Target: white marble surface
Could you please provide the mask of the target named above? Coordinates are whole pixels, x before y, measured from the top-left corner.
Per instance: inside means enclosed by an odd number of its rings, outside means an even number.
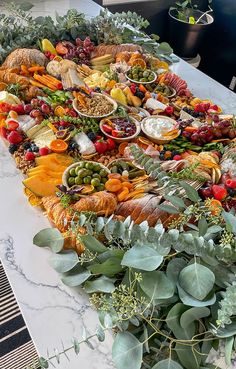
[[[87,327],[92,334],[95,330],[97,322],[96,312],[90,306],[87,298],[80,289],[69,289],[61,283],[58,275],[48,264],[49,251],[35,247],[32,243],[33,236],[41,229],[50,226],[48,221],[41,212],[29,206],[23,192],[23,187],[21,183],[23,177],[15,167],[14,163],[4,145],[0,141],[0,202],[1,206],[0,217],[0,255],[7,274],[20,305],[23,314],[37,349],[40,355],[45,355],[48,348],[50,354],[56,346],[60,348],[62,336],[66,347],[70,344],[73,337],[81,337],[83,326]],[[182,61],[173,67],[174,71],[187,81],[194,94],[200,97],[209,98],[222,106],[226,113],[236,113],[236,95],[186,63]],[[69,355],[70,363],[64,358],[57,369],[108,369],[112,369],[111,354],[112,337],[107,335],[105,343],[97,345],[93,352],[84,345],[78,359],[72,351]],[[99,11],[99,7],[91,1],[87,0],[71,1],[52,1],[36,3],[39,14],[51,13],[56,9],[62,15],[68,7],[76,7],[88,15],[96,15]]]

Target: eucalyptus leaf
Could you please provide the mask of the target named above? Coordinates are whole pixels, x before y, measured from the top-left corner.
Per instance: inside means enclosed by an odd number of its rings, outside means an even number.
[[[87,270],[79,265],[78,265],[68,272],[64,273],[61,278],[62,282],[68,286],[73,287],[78,286],[82,284],[91,276],[91,272]]]
[[[133,369],[140,369],[142,364],[143,347],[142,343],[138,341],[138,340],[135,336],[128,332],[121,332],[116,335],[113,345],[112,350],[112,358],[114,362],[117,369],[122,369],[126,368]]]
[[[179,277],[179,284],[182,289],[189,294],[195,298],[201,301],[208,295],[213,288],[215,281],[215,277],[213,272],[208,268],[196,262],[190,265],[181,270]]]
[[[173,214],[178,214],[179,212],[179,210],[172,206],[167,204],[163,204],[156,206],[161,210],[168,213]]]
[[[214,292],[210,293],[205,299],[201,301],[192,297],[192,296],[187,293],[177,284],[178,291],[180,300],[186,305],[188,306],[199,307],[209,306],[215,304],[216,300],[216,296]]]
[[[170,261],[167,266],[166,273],[168,278],[175,284],[176,284],[178,280],[179,274],[181,271],[187,264],[186,260],[185,260],[182,258],[177,258],[170,260]]]
[[[195,321],[208,316],[210,315],[210,310],[206,307],[193,307],[184,312],[181,316],[180,320],[180,324],[183,329],[185,329],[191,324]]]
[[[192,339],[193,336],[195,332],[195,328],[194,324],[191,324],[185,328],[183,328],[180,324],[180,318],[185,311],[188,310],[188,307],[181,303],[176,303],[170,310],[167,315],[166,320],[167,325],[171,330],[177,339]]]
[[[47,228],[40,231],[34,236],[33,240],[33,244],[40,247],[50,247],[53,252],[57,253],[61,251],[63,247],[64,243],[64,238],[60,231],[58,229],[54,228]]]
[[[112,276],[122,271],[123,267],[121,266],[120,259],[116,257],[112,257],[100,264],[94,264],[88,267],[89,270],[94,274],[103,274],[107,276]]]
[[[218,328],[216,336],[220,338],[226,338],[231,337],[235,335],[236,335],[236,320],[233,320],[232,318],[232,323],[227,325],[226,324],[224,328]]]
[[[226,223],[230,228],[233,233],[236,234],[236,216],[229,212],[224,211],[223,210],[221,214]]]
[[[231,360],[233,348],[234,338],[234,336],[232,336],[225,339],[225,361],[227,365],[231,365]]]
[[[95,228],[96,233],[100,233],[103,229],[105,224],[104,219],[103,217],[98,217],[96,221]]]
[[[207,232],[208,228],[208,224],[205,218],[203,217],[199,219],[198,224],[199,232],[199,236],[204,236]]]
[[[86,281],[84,285],[84,289],[85,289],[87,293],[101,292],[106,293],[112,293],[115,289],[114,283],[115,279],[111,279],[106,277],[107,276],[102,276],[92,281]]]
[[[190,346],[184,345],[177,343],[175,347],[175,352],[177,353],[179,361],[185,367],[183,368],[199,369],[201,361],[201,356],[199,353],[200,349],[199,345]]]
[[[197,191],[190,185],[184,181],[180,181],[180,185],[184,188],[186,195],[191,201],[196,202],[197,202],[201,200],[199,196]]]
[[[48,362],[45,358],[41,357],[39,357],[38,361],[41,367],[41,368],[45,369],[49,368],[49,366]]]
[[[167,277],[164,272],[158,271],[152,271],[154,272],[143,273],[141,283],[140,281],[140,286],[141,288],[144,292],[151,300],[156,299],[166,299],[171,297],[175,294],[174,293],[175,288],[173,282],[168,278]]]
[[[83,244],[84,244],[85,248],[90,250],[91,251],[95,253],[102,253],[106,251],[107,251],[107,249],[101,242],[97,240],[94,236],[88,234],[86,235],[80,235],[80,239]]]
[[[153,369],[183,369],[183,367],[178,363],[170,358],[163,360],[160,361],[151,368]]]
[[[74,250],[64,250],[59,253],[51,255],[49,259],[49,262],[50,266],[54,268],[58,273],[62,273],[67,272],[75,267],[79,260],[78,255]]]
[[[162,262],[163,260],[163,256],[159,255],[155,250],[145,245],[135,245],[129,250],[125,253],[121,263],[122,265],[127,266],[131,268],[134,268],[147,271],[152,271],[158,268]]]
[[[20,4],[20,9],[24,11],[28,11],[32,9],[34,5],[32,3],[28,2],[24,2]]]
[[[183,209],[187,207],[186,206],[184,202],[180,197],[174,196],[165,195],[165,199],[169,201],[173,206],[179,208],[179,209]]]
[[[99,325],[97,328],[96,332],[98,340],[101,342],[105,341],[105,332],[103,328]]]

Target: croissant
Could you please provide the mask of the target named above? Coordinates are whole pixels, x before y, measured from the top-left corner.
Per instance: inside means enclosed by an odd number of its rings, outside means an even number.
[[[104,191],[99,191],[101,192],[94,193],[93,195],[80,199],[73,207],[74,210],[78,212],[86,211],[90,212],[94,212],[99,215],[103,215],[107,216],[112,214],[115,212],[117,205],[116,197],[112,194]]]
[[[15,84],[19,83],[20,84],[22,88],[30,86],[29,85],[29,81],[27,78],[20,76],[15,73],[9,72],[8,69],[4,69],[6,70],[0,70],[0,82],[3,82],[7,84]]]
[[[70,223],[72,219],[76,220],[76,214],[83,211],[90,212],[94,212],[99,215],[103,215],[107,216],[112,214],[115,212],[117,205],[116,197],[113,194],[103,191],[96,193],[81,199],[72,206],[71,206],[69,210],[64,208],[61,204],[60,199],[56,196],[50,196],[42,198],[43,205],[46,211],[48,217],[62,233],[67,230]]]
[[[38,65],[45,66],[47,62],[47,59],[44,54],[40,51],[36,49],[19,48],[10,53],[7,57],[2,66],[6,68],[13,68],[21,66],[19,65],[24,65],[27,67],[29,67],[33,65]]]

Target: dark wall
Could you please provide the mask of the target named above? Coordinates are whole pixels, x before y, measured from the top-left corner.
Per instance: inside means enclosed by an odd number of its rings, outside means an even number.
[[[228,87],[233,76],[236,76],[236,0],[212,0],[212,7],[214,11],[213,15],[215,20],[208,33],[201,48],[200,53],[202,60],[199,68],[216,80]],[[147,29],[147,33],[156,33],[161,37],[161,41],[169,41],[168,28],[168,8],[175,3],[175,0],[157,0],[155,1],[135,2],[108,6],[108,8],[111,12],[134,11],[146,18],[151,23],[149,28]],[[197,0],[200,10],[207,10],[207,0]],[[174,48],[174,45],[170,45]]]

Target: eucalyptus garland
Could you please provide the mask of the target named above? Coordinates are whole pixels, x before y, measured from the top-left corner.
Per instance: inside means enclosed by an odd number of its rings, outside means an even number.
[[[5,1],[4,6],[6,10],[6,14],[0,14],[0,63],[2,63],[10,52],[19,47],[40,47],[39,40],[47,38],[54,43],[60,40],[74,40],[78,37],[84,38],[88,36],[97,44],[102,42],[115,44],[126,43],[136,43],[142,45],[147,52],[164,57],[168,57],[173,51],[167,43],[157,43],[158,38],[155,34],[152,38],[147,36],[142,30],[149,26],[149,22],[134,12],[125,12],[113,14],[106,10],[101,10],[100,15],[89,20],[85,18],[84,14],[75,9],[68,10],[66,14],[62,16],[55,14],[55,19],[49,16],[41,16],[34,18],[30,11],[34,6],[29,3],[18,4],[13,2],[9,3]]]
[[[234,261],[236,256],[235,250],[236,218],[233,214],[224,211],[212,218],[208,202],[202,202],[195,190],[186,190],[184,198],[174,196],[166,197],[171,201],[170,212],[174,209],[185,216],[176,221],[175,228],[164,229],[160,222],[154,227],[149,227],[146,221],[138,225],[133,223],[130,216],[123,222],[110,218],[98,217],[93,213],[76,213],[68,229],[85,247],[85,252],[80,256],[73,250],[63,250],[64,236],[56,229],[43,229],[34,238],[34,244],[43,247],[51,247],[53,253],[49,260],[50,265],[59,273],[63,282],[70,287],[81,286],[90,296],[90,301],[98,311],[100,323],[100,331],[112,328],[116,330],[112,353],[113,360],[117,368],[147,369],[187,369],[214,368],[206,361],[211,348],[217,349],[219,342],[234,343],[236,331],[235,306],[236,282]],[[233,347],[228,345],[225,352],[226,362],[230,364]],[[41,367],[46,369],[49,362],[48,358],[40,358]],[[56,358],[49,355],[50,362]],[[189,206],[189,197],[194,198]],[[195,217],[194,225],[189,222]],[[75,348],[74,344],[68,350]],[[132,361],[129,359],[132,352]]]

